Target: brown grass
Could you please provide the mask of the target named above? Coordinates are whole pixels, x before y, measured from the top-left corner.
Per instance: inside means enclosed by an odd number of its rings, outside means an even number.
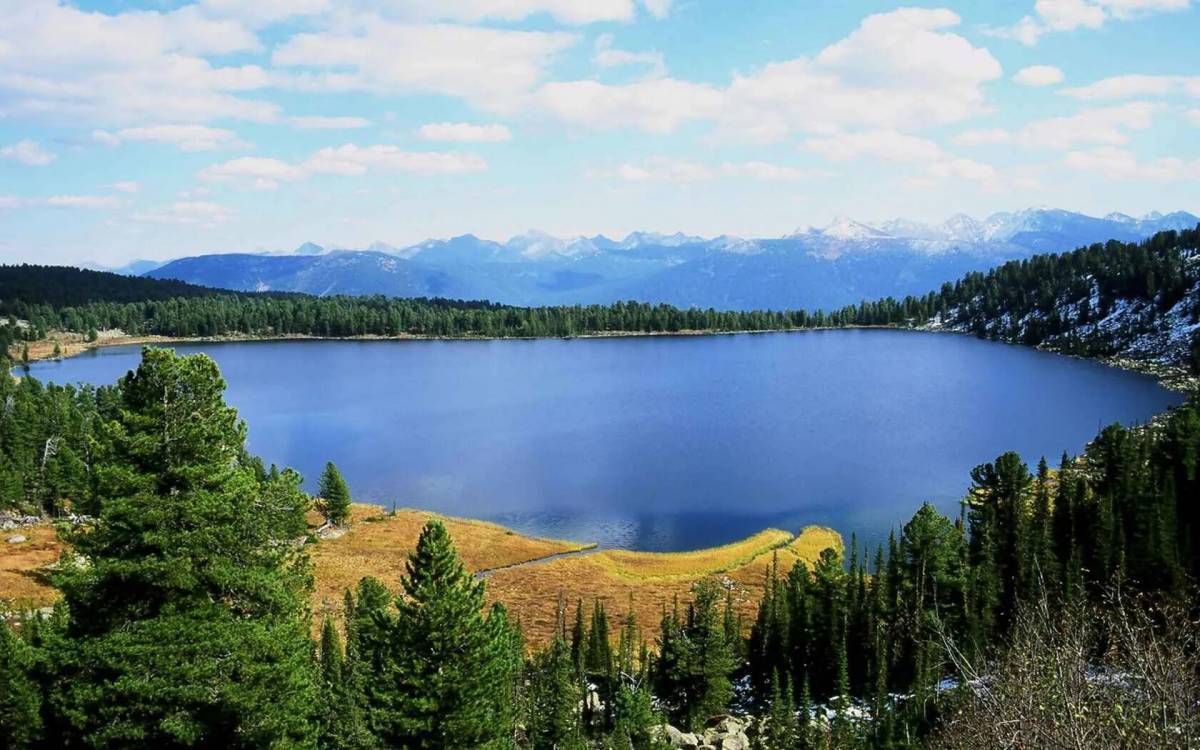
[[[25,527],[0,533],[0,603],[13,609],[36,608],[53,604],[59,597],[58,592],[49,583],[47,567],[58,561],[62,547],[54,528],[48,524]],[[8,544],[7,539],[18,534],[28,537],[26,543]]]
[[[373,576],[395,591],[425,521],[436,517],[444,522],[470,572],[490,571],[485,582],[489,602],[502,602],[521,622],[531,647],[544,646],[552,637],[559,598],[572,609],[579,600],[589,609],[595,600],[603,601],[614,624],[632,607],[645,637],[652,642],[663,610],[671,608],[675,600],[686,604],[692,586],[705,577],[716,577],[733,595],[736,608],[747,628],[752,620],[773,560],[784,575],[798,560],[812,566],[823,548],[843,548],[841,537],[830,528],[808,527],[795,537],[784,531],[769,529],[743,540],[715,548],[679,553],[658,553],[611,550],[589,552],[591,544],[527,537],[490,522],[444,516],[416,509],[404,509],[389,517],[378,506],[354,505],[350,527],[342,536],[308,545],[315,581],[312,603],[315,628],[324,615],[340,615],[343,594],[365,576]],[[59,596],[46,579],[46,567],[59,559],[61,546],[51,525],[41,525],[10,532],[27,535],[29,542],[0,546],[0,601],[20,607],[51,605]],[[584,553],[516,567],[507,566],[576,551]],[[314,514],[309,520],[315,529],[320,520]]]
[[[309,546],[316,582],[313,603],[315,613],[340,612],[344,590],[354,587],[364,576],[373,576],[391,588],[396,589],[403,574],[408,555],[414,548],[422,527],[430,519],[437,518],[443,521],[451,535],[468,570],[477,572],[589,547],[582,543],[526,537],[496,524],[475,520],[450,517],[415,509],[399,509],[394,516],[384,515],[379,507],[355,505],[353,511],[351,528],[344,536]]]

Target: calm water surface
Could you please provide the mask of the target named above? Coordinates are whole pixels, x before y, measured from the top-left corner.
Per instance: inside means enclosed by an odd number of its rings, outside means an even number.
[[[973,466],[1015,448],[1033,465],[1044,454],[1055,466],[1063,451],[1078,452],[1100,427],[1112,422],[1137,423],[1183,399],[1149,378],[1088,362],[961,336],[872,329],[728,336],[512,341],[263,342],[179,345],[180,353],[206,352],[216,360],[229,384],[227,397],[249,424],[249,447],[267,461],[298,468],[312,486],[327,459],[340,465],[357,499],[500,521],[525,532],[648,550],[688,549],[729,542],[771,525],[793,530],[807,524],[828,524],[874,545],[927,499],[954,515]],[[138,365],[138,348],[106,348],[61,362],[37,363],[32,373],[43,380],[106,384]]]

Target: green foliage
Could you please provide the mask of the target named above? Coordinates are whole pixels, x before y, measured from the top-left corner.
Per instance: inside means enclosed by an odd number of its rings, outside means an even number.
[[[360,593],[356,616],[360,623],[365,613],[372,621],[374,632],[357,632],[374,663],[364,676],[367,682],[368,722],[375,737],[386,746],[424,748],[507,747],[514,732],[510,690],[503,687],[514,681],[511,628],[503,611],[494,609],[485,619],[483,583],[474,579],[465,569],[442,522],[430,521],[422,532],[401,583],[404,594],[395,600],[395,614],[385,619]]]
[[[310,717],[315,695],[305,597],[309,579],[306,561],[292,542],[304,531],[304,500],[293,472],[262,481],[243,451],[245,427],[222,399],[224,385],[213,362],[205,356],[176,357],[171,351],[146,349],[140,368],[122,380],[113,417],[102,426],[108,445],[95,463],[100,513],[94,525],[69,535],[80,562],[65,566],[58,577],[68,616],[59,650],[52,654],[54,677],[51,713],[65,737],[96,747],[307,747],[316,744]]]
[[[699,729],[706,718],[724,711],[733,695],[730,677],[736,667],[732,644],[727,641],[719,605],[724,598],[715,582],[706,579],[694,586],[692,599],[682,619],[674,613],[663,615],[655,677],[656,693],[663,699],[672,720],[685,727]]]
[[[33,677],[35,655],[32,648],[13,630],[11,623],[0,617],[0,750],[21,750],[32,747],[41,736],[41,697],[38,686]]]
[[[349,517],[352,500],[348,486],[340,472],[333,462],[327,462],[319,483],[320,510],[328,522],[335,525],[343,524]]]

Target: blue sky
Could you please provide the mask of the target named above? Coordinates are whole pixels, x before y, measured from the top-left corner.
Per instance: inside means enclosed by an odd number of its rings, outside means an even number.
[[[1200,12],[1190,0],[1019,0],[899,6],[881,2],[729,0],[212,0],[176,2],[0,0],[0,247],[2,261],[110,263],[209,252],[290,249],[307,240],[338,247],[361,247],[377,240],[399,245],[470,232],[499,240],[533,228],[561,236],[646,230],[769,237],[845,214],[869,221],[901,216],[924,221],[1046,204],[1094,214],[1200,208]]]

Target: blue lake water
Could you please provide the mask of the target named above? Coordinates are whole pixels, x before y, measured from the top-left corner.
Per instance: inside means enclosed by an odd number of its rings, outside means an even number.
[[[180,353],[206,352],[216,360],[229,384],[227,397],[249,424],[249,447],[267,461],[297,468],[312,486],[327,459],[341,467],[357,500],[495,520],[525,532],[647,550],[691,549],[732,541],[769,526],[794,530],[811,523],[830,525],[873,546],[926,500],[955,515],[973,466],[1015,449],[1033,466],[1043,454],[1056,466],[1063,451],[1079,452],[1100,427],[1112,422],[1138,423],[1183,399],[1149,378],[1088,362],[963,336],[878,330],[836,330],[727,336],[485,341],[305,341],[179,345]],[[138,348],[105,348],[60,362],[36,363],[32,375],[55,382],[110,383],[137,365]]]

